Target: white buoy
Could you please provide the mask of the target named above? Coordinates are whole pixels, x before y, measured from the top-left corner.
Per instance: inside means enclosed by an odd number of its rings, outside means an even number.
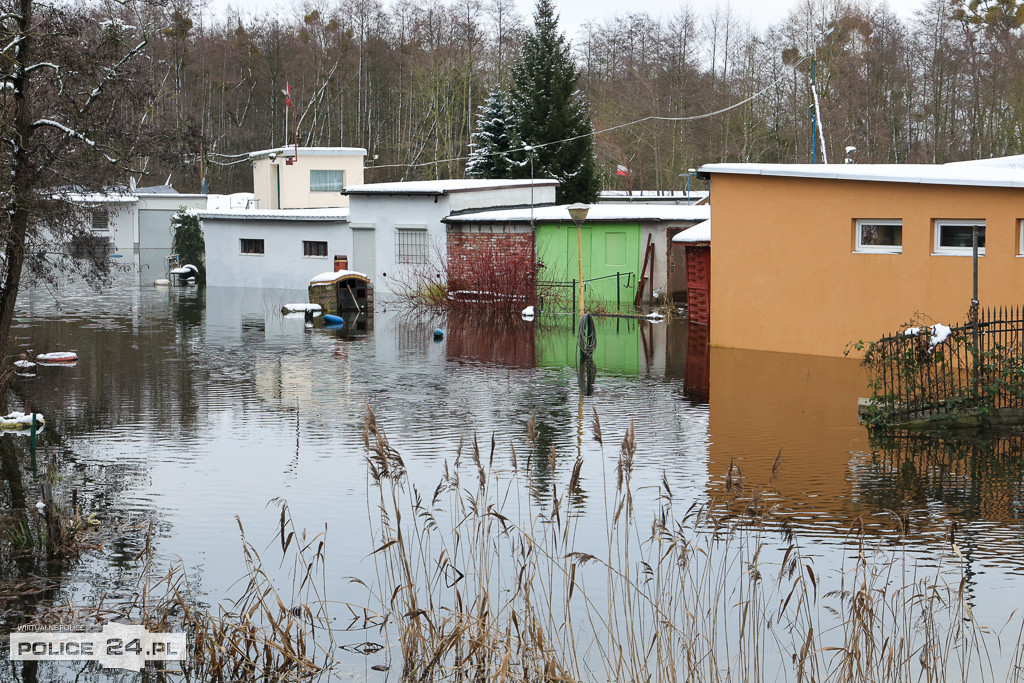
[[[170,280],[163,278],[159,278],[154,281],[154,286],[170,286],[171,284]]]

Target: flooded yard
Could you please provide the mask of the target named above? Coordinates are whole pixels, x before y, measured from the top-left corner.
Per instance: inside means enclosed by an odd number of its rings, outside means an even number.
[[[966,567],[965,593],[976,620],[1000,628],[1018,605],[1006,600],[1024,587],[1024,494],[1020,439],[962,445],[901,438],[875,443],[857,421],[856,399],[867,394],[865,374],[856,361],[707,348],[704,331],[680,321],[654,324],[627,318],[600,318],[594,371],[578,368],[573,320],[555,316],[511,323],[476,317],[431,318],[379,304],[371,329],[306,330],[301,319],[281,316],[282,304],[305,300],[304,293],[231,288],[153,287],[134,274],[100,294],[82,289],[29,291],[21,300],[15,330],[18,350],[76,350],[77,366],[40,368],[37,376],[15,381],[15,403],[28,402],[48,420],[39,445],[61,474],[54,491],[66,496],[74,489],[83,514],[95,514],[102,526],[138,527],[71,565],[46,594],[8,603],[3,626],[8,632],[50,605],[112,603],[136,591],[147,526],[152,521],[155,565],[182,563],[202,600],[213,604],[231,595],[244,568],[237,517],[257,548],[270,547],[279,524],[278,499],[286,501],[297,526],[327,533],[326,583],[332,601],[366,602],[366,591],[349,576],[373,582],[375,489],[367,474],[363,426],[368,405],[403,459],[410,481],[427,499],[475,438],[494,469],[509,472],[514,452],[543,454],[528,461],[529,491],[541,511],[563,491],[578,458],[583,462],[570,495],[576,547],[580,551],[606,545],[607,492],[614,482],[620,442],[632,424],[636,434],[631,479],[637,518],[645,523],[659,510],[659,487],[670,487],[677,512],[716,502],[739,517],[766,512],[785,529],[765,532],[768,544],[777,549],[792,534],[819,575],[841,571],[853,528],[872,539],[903,539],[902,554],[924,572],[937,568],[955,584],[963,572],[949,568],[951,524]],[[386,676],[368,667],[401,659],[388,649],[368,656],[343,652],[353,677]],[[362,633],[338,636],[340,644],[374,639]],[[74,679],[75,671],[54,666],[54,676]],[[596,412],[605,439],[599,444],[592,422]],[[19,669],[4,668],[3,679],[21,680]],[[39,488],[26,473],[27,501]],[[444,341],[432,340],[435,327],[445,330]]]

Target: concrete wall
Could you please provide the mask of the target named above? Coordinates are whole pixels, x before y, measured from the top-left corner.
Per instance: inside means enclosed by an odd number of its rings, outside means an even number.
[[[350,253],[351,247],[351,231],[345,220],[329,221],[269,220],[263,219],[206,219],[202,221],[206,240],[207,282],[213,286],[306,290],[310,278],[320,273],[333,270],[333,255]],[[325,241],[329,244],[327,257],[303,256],[303,241]],[[264,253],[260,255],[241,253],[240,240],[244,239],[264,239]]]
[[[456,191],[449,193],[451,212],[461,212],[474,209],[486,209],[499,207],[526,206],[531,205],[531,190],[529,181],[525,181],[524,186],[477,191]],[[536,206],[555,204],[556,186],[536,186],[532,193],[532,203]]]
[[[136,231],[131,241],[125,244],[118,242],[118,248],[125,249],[133,247],[142,248],[165,249],[170,250],[173,236],[171,218],[182,207],[203,210],[207,205],[207,196],[194,194],[139,194],[137,207],[138,207]]]
[[[934,255],[934,219],[983,219],[986,223],[986,254],[979,259],[979,297],[983,306],[1019,304],[1024,285],[1024,259],[1020,252],[1020,222],[1024,215],[1024,194],[1020,189],[715,174],[712,178],[714,230],[711,253],[711,344],[720,346],[840,357],[850,342],[875,339],[893,332],[920,312],[928,320],[949,324],[965,321],[972,294],[972,260],[970,255]],[[902,253],[861,253],[855,251],[856,219],[902,219]]]
[[[328,208],[349,206],[349,198],[338,192],[310,192],[310,170],[344,170],[344,185],[363,184],[363,162],[366,150],[355,148],[341,148],[330,150],[318,148],[312,149],[300,147],[297,160],[291,166],[285,162],[293,152],[293,148],[284,148],[276,153],[276,157],[272,160],[266,155],[253,160],[253,189],[261,210],[274,209]]]

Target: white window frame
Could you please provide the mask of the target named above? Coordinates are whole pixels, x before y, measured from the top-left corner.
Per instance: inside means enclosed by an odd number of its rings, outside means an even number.
[[[1018,235],[1019,239],[1018,246],[1018,250],[1017,257],[1024,257],[1024,219],[1020,219],[1018,222]]]
[[[309,169],[310,193],[329,192],[340,192],[344,190],[345,182],[345,171],[342,169]],[[314,184],[314,174],[327,174],[319,183]],[[339,174],[332,179],[328,174]]]
[[[265,238],[239,238],[239,247],[241,256],[252,257],[261,257],[265,256],[266,250]],[[246,252],[243,248],[245,240],[246,241],[260,242],[263,247],[263,251],[259,252]]]
[[[862,253],[877,253],[898,254],[902,253],[902,231],[903,223],[902,219],[857,219],[855,226],[855,252]],[[898,226],[900,230],[901,245],[871,245],[862,243],[862,228],[869,225],[875,225]]]
[[[972,256],[973,252],[973,247],[969,246],[963,247],[958,247],[940,246],[940,241],[941,229],[945,226],[968,227],[976,225],[986,229],[986,221],[982,219],[935,219],[933,222],[933,255],[945,255]],[[978,255],[982,257],[985,253],[985,246],[979,246]],[[985,231],[987,239],[987,228]]]

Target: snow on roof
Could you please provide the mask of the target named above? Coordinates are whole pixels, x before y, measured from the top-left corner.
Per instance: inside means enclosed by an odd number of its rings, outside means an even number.
[[[298,156],[366,156],[367,150],[363,148],[343,147],[304,147],[300,146],[298,149]],[[276,148],[250,152],[249,159],[254,160],[260,158],[267,157],[271,154],[283,156],[295,156],[295,146],[284,146]]]
[[[1017,169],[1024,168],[1024,155],[1010,155],[1012,156],[997,157],[985,159],[980,159],[946,163],[945,166],[961,166],[988,167]]]
[[[360,272],[348,270],[341,270],[337,271],[330,271],[318,274],[309,280],[310,285],[321,285],[332,284],[340,279],[351,277],[357,277],[369,281],[368,276]]]
[[[709,219],[711,207],[707,205],[672,205],[620,203],[590,205],[586,221],[703,221]],[[572,222],[566,205],[533,207],[532,212],[530,207],[475,212],[448,216],[444,221],[450,223],[472,222],[479,223],[528,222],[533,218],[533,222]]]
[[[266,210],[226,209],[198,211],[199,218],[206,220],[251,220],[274,221],[306,221],[329,222],[349,221],[349,208],[331,208],[329,209],[304,209]]]
[[[925,184],[1004,187],[1024,187],[1024,168],[1007,167],[976,164],[951,164],[939,165],[917,164],[770,164],[748,163],[718,163],[701,166],[697,171],[704,176],[715,173],[825,179]]]
[[[123,193],[70,193],[59,198],[82,204],[92,204],[135,203],[139,200],[135,195]]]
[[[225,195],[223,194],[211,194],[207,195],[207,210],[213,211],[217,210],[244,209],[248,206],[250,201],[255,199],[254,193],[248,192],[242,192]]]
[[[460,192],[523,187],[530,187],[531,183],[530,179],[449,179],[447,180],[390,182],[366,184],[349,186],[344,189],[343,194],[388,194],[425,195],[443,195],[453,192]],[[535,187],[557,186],[559,181],[551,179],[536,179],[532,181]]]
[[[690,243],[711,242],[711,220],[709,219],[684,230],[677,234],[672,239],[672,243]]]

